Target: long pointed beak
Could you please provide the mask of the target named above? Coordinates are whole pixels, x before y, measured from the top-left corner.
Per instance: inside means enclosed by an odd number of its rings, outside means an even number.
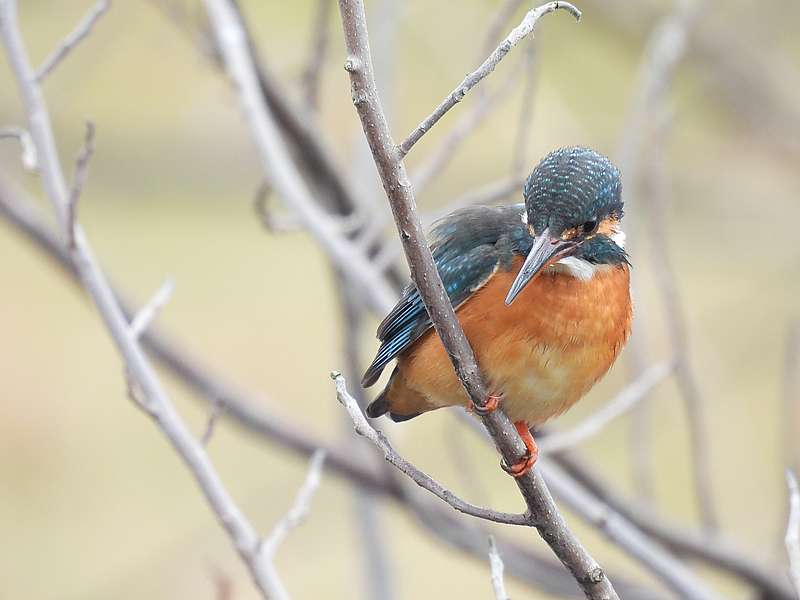
[[[545,229],[542,234],[536,237],[532,247],[521,269],[511,287],[505,299],[505,304],[510,305],[527,284],[537,276],[544,268],[562,258],[577,246],[576,242],[562,240],[558,238],[552,238],[548,229]]]

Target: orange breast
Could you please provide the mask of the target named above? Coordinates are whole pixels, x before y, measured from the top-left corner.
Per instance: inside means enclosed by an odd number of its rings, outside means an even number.
[[[522,263],[519,258],[510,271],[497,273],[459,309],[457,315],[475,352],[480,366],[493,392],[504,394],[504,409],[512,420],[524,420],[534,426],[562,412],[580,399],[611,366],[629,335],[631,320],[628,266],[601,267],[589,281],[582,281],[567,274],[548,269],[531,282],[510,306],[504,305],[504,299]],[[437,407],[466,404],[467,398],[456,377],[437,335],[430,330],[398,360],[397,404],[392,399],[393,409],[403,413],[423,412]]]

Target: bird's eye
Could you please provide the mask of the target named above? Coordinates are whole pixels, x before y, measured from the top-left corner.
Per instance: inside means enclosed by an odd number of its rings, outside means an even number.
[[[595,232],[598,226],[598,222],[595,218],[591,220],[586,222],[581,227],[583,234],[587,235]]]

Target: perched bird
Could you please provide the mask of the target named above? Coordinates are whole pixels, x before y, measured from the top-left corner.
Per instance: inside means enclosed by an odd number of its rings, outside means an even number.
[[[632,314],[629,287],[629,264],[620,223],[623,213],[620,173],[608,159],[588,148],[570,147],[551,152],[534,169],[523,187],[524,204],[491,207],[479,206],[461,209],[442,219],[432,231],[431,250],[440,276],[492,394],[486,403],[489,412],[500,404],[521,435],[529,452],[518,464],[503,467],[517,478],[532,468],[538,452],[530,430],[571,407],[609,370],[629,336]],[[364,388],[374,384],[387,364],[396,358],[397,363],[385,388],[367,408],[367,416],[374,418],[387,413],[395,421],[403,421],[445,406],[472,406],[453,369],[414,284],[410,284],[376,333],[382,345],[361,381]]]

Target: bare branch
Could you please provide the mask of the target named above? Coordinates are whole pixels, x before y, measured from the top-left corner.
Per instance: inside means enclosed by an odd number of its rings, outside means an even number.
[[[304,482],[299,491],[291,508],[284,518],[277,523],[269,536],[262,541],[261,550],[270,560],[275,554],[277,549],[290,532],[304,522],[310,511],[310,505],[314,495],[320,484],[326,454],[324,450],[318,449],[313,454],[310,460],[307,474]]]
[[[411,174],[411,179],[416,195],[420,194],[422,189],[437,175],[441,172],[454,156],[460,143],[483,122],[497,102],[508,97],[510,92],[517,84],[519,80],[519,72],[526,62],[520,60],[511,71],[507,79],[494,92],[481,94],[473,105],[471,110],[464,113],[454,126],[420,166]]]
[[[142,397],[141,403],[183,461],[248,568],[258,588],[266,598],[273,574],[269,564],[261,559],[257,551],[259,539],[255,530],[228,492],[201,444],[193,437],[172,404],[156,374],[135,337],[131,336],[128,321],[102,271],[97,264],[88,241],[79,226],[71,226],[68,194],[45,102],[39,85],[34,77],[18,27],[15,0],[0,2],[0,31],[9,61],[27,113],[29,129],[41,161],[41,172],[49,198],[55,209],[62,228],[71,228],[74,242],[69,246],[69,256],[85,288],[92,298],[110,334],[125,365],[132,397]]]
[[[419,124],[397,148],[401,157],[406,155],[425,133],[434,125],[476,85],[493,71],[500,62],[514,46],[531,33],[539,19],[546,14],[561,9],[565,9],[573,15],[576,20],[580,20],[581,12],[570,3],[562,1],[554,1],[543,5],[528,12],[520,24],[515,28],[508,35],[484,62],[474,71],[466,76],[462,81],[437,107],[434,111]]]
[[[563,472],[556,466],[545,461],[541,466],[542,475],[562,502],[598,529],[610,540],[658,577],[683,600],[711,600],[719,598],[707,586],[684,565],[610,507],[588,493],[583,488],[567,478],[563,477]]]
[[[393,306],[396,296],[381,273],[373,266],[357,246],[341,235],[334,220],[320,208],[290,158],[273,115],[265,108],[253,59],[250,54],[246,34],[236,12],[229,0],[205,0],[206,9],[218,41],[228,73],[236,84],[244,114],[261,160],[261,166],[275,190],[325,251],[332,262],[363,294],[377,312],[387,311]]]
[[[312,42],[308,61],[302,75],[302,82],[306,104],[316,112],[319,107],[319,92],[321,73],[329,43],[329,23],[333,0],[317,0],[317,4],[313,27]]]
[[[668,241],[670,184],[666,171],[665,152],[654,153],[649,163],[650,190],[644,195],[649,201],[649,211],[645,211],[649,218],[648,239],[653,246],[657,267],[654,271],[657,285],[664,303],[664,313],[671,345],[671,352],[676,361],[675,368],[676,382],[683,398],[689,429],[695,490],[702,520],[707,528],[714,530],[718,524],[713,498],[713,471],[709,446],[708,401],[702,390],[699,379],[692,363],[688,324],[673,262],[670,255]],[[665,149],[666,125],[656,130],[654,147]]]
[[[17,127],[5,127],[0,129],[0,139],[9,138],[17,139],[20,144],[22,150],[21,161],[24,169],[28,171],[35,171],[37,168],[37,159],[34,145],[27,130]]]
[[[366,438],[376,445],[383,454],[386,461],[394,466],[410,478],[420,487],[427,490],[460,512],[486,520],[506,524],[531,526],[531,518],[526,514],[505,513],[475,506],[461,499],[398,454],[385,436],[370,425],[354,398],[347,390],[345,378],[339,372],[331,372],[331,378],[335,381],[338,401],[344,406],[353,422],[357,434]]]
[[[781,574],[770,564],[765,564],[760,557],[742,550],[732,541],[719,532],[711,534],[707,531],[684,526],[664,518],[648,504],[632,501],[623,497],[598,477],[594,469],[575,457],[573,452],[553,456],[552,461],[556,463],[597,498],[626,518],[648,536],[677,555],[700,561],[740,578],[754,586],[764,598],[772,598],[783,600],[796,600]]]
[[[87,121],[84,143],[77,157],[73,181],[67,201],[66,229],[65,233],[69,247],[74,249],[75,243],[75,229],[77,206],[81,194],[88,174],[88,166],[94,151],[95,127],[92,121]]]
[[[55,51],[49,56],[45,60],[33,76],[36,83],[40,84],[55,68],[84,38],[90,34],[95,24],[109,9],[111,5],[110,0],[99,0],[95,5],[84,17],[75,29],[66,37]]]
[[[635,380],[628,385],[613,399],[600,409],[582,421],[576,426],[570,430],[548,435],[538,442],[540,455],[560,453],[574,448],[597,434],[612,421],[631,410],[652,391],[655,386],[666,378],[674,371],[675,361],[665,363],[660,363],[652,366],[646,370]]]
[[[171,277],[167,277],[147,304],[142,307],[140,311],[136,314],[130,325],[130,335],[135,339],[140,338],[142,334],[151,324],[161,309],[169,300],[174,290],[174,281]]]
[[[592,470],[580,464],[573,453],[554,455],[552,459],[592,493],[675,553],[697,560],[741,579],[763,593],[780,600],[796,600],[779,572],[766,566],[719,535],[712,537],[668,521],[653,511],[622,498],[611,491]],[[208,366],[200,363],[171,339],[158,332],[154,325],[145,332],[142,339],[155,358],[180,381],[210,404],[221,403],[234,421],[255,435],[301,455],[310,456],[320,445],[319,439],[309,435],[305,429],[264,408],[272,404],[266,399],[243,391]],[[355,455],[328,444],[328,468],[351,483],[397,502],[434,535],[479,560],[485,560],[486,532],[468,522],[456,521],[458,514],[431,504],[414,501],[396,483],[377,473]],[[58,238],[28,202],[21,201],[22,193],[12,190],[0,177],[0,214],[69,275],[73,283],[78,283],[74,264]],[[560,577],[561,569],[521,546],[497,539],[509,573],[527,583],[540,586],[556,595],[569,595],[572,583]],[[663,600],[662,596],[650,590],[635,586],[618,576],[613,578],[622,596]],[[131,311],[125,308],[126,318],[131,319]]]
[[[789,491],[790,509],[785,538],[785,543],[789,560],[789,573],[792,584],[799,599],[800,597],[800,491],[796,477],[792,471],[787,469],[786,474],[786,478]]]
[[[491,581],[494,594],[495,600],[509,600],[505,587],[503,578],[504,568],[504,564],[497,549],[494,536],[489,536],[489,556],[491,571]]]
[[[446,293],[426,241],[416,210],[414,195],[401,156],[394,144],[380,101],[373,74],[363,0],[340,0],[339,4],[348,56],[344,66],[350,75],[353,100],[391,206],[413,280],[457,374],[474,406],[483,407],[489,397],[473,353]],[[543,481],[532,471],[516,480],[538,532],[568,569],[589,598],[619,598],[604,572],[570,531],[554,503]],[[507,464],[514,464],[525,454],[524,444],[507,416],[500,410],[481,418]],[[557,9],[562,3],[552,3],[528,14]]]

